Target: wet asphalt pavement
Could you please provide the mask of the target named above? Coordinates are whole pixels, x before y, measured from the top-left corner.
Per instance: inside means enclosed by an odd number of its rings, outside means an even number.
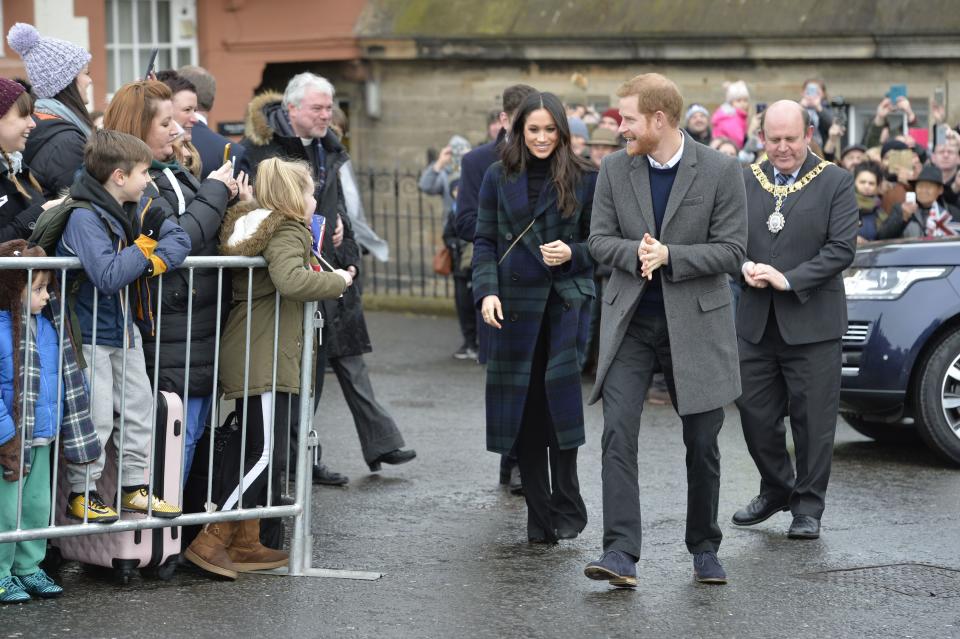
[[[580,449],[579,475],[591,521],[581,537],[549,547],[526,544],[524,503],[497,485],[498,457],[484,451],[483,376],[479,365],[450,358],[459,343],[455,319],[370,312],[368,319],[376,351],[367,357],[378,398],[392,411],[418,460],[370,475],[362,459],[351,419],[332,374],[318,415],[326,463],[352,477],[347,489],[314,488],[315,567],[368,570],[385,573],[378,582],[244,575],[236,582],[213,581],[190,571],[179,572],[171,582],[139,579],[124,587],[67,563],[59,574],[68,593],[60,600],[0,608],[0,637],[843,637],[960,637],[960,470],[946,466],[921,446],[882,446],[866,440],[842,424],[838,430],[834,466],[820,541],[788,541],[789,513],[783,513],[754,528],[738,529],[728,522],[733,512],[756,494],[759,480],[743,442],[735,408],[730,407],[722,434],[721,558],[731,579],[728,586],[703,586],[692,582],[692,562],[684,547],[685,479],[679,420],[669,407],[647,406],[641,433],[641,491],[644,514],[644,548],[637,590],[617,590],[583,577],[583,565],[599,556],[602,527],[599,442],[602,425],[600,405],[587,407],[587,445]]]

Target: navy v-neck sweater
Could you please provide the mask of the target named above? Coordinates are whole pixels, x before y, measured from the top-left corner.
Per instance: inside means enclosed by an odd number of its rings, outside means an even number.
[[[668,201],[679,167],[679,162],[669,169],[658,169],[651,166],[647,163],[656,231],[656,239],[659,239]],[[655,271],[652,279],[648,284],[639,303],[635,313],[641,315],[657,315],[661,316],[665,314],[663,299],[661,277],[662,268]]]

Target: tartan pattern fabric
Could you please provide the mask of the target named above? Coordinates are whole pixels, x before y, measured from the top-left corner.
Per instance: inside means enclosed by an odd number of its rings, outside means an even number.
[[[550,338],[546,377],[547,403],[561,449],[575,448],[585,442],[580,367],[589,329],[589,300],[595,297],[592,259],[586,246],[596,173],[590,172],[582,177],[576,190],[579,206],[573,215],[563,219],[557,207],[557,196],[551,181],[547,181],[532,212],[528,204],[526,175],[506,176],[499,161],[488,169],[480,190],[473,262],[474,299],[478,307],[486,295],[498,295],[504,312],[503,328],[490,330],[486,393],[487,449],[504,454],[511,450],[519,432],[529,385],[534,348],[543,322],[549,322]],[[539,246],[558,239],[569,245],[572,253],[570,261],[558,267],[548,267],[542,260]],[[499,265],[498,261],[532,221],[533,225]],[[553,290],[560,302],[548,304]]]
[[[60,439],[64,455],[68,461],[80,464],[96,460],[101,452],[101,446],[91,418],[88,393],[83,375],[78,363],[76,353],[69,330],[65,328],[62,369],[64,413],[60,420]],[[23,330],[20,345],[20,361],[26,364],[26,349],[30,347],[30,366],[26,368],[22,392],[26,397],[26,411],[21,417],[20,431],[24,436],[24,474],[29,473],[31,457],[30,453],[35,417],[34,413],[40,383],[39,354],[35,340],[30,339],[31,331]],[[50,300],[44,312],[56,328],[61,326],[62,316],[60,301],[55,291],[50,289]]]

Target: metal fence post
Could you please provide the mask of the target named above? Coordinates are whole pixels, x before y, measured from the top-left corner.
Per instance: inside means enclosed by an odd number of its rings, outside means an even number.
[[[301,576],[371,580],[379,579],[383,574],[376,572],[312,568],[313,538],[311,527],[312,491],[312,468],[308,468],[310,461],[307,454],[308,436],[313,420],[313,375],[316,363],[314,352],[314,338],[316,330],[322,327],[322,319],[317,312],[317,302],[304,303],[303,332],[301,362],[300,398],[296,482],[296,501],[301,507],[296,514],[287,575]],[[316,375],[322,375],[325,371],[317,370]]]

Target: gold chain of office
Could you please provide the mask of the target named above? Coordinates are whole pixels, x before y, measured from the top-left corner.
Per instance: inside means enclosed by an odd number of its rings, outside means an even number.
[[[781,212],[782,205],[786,197],[801,190],[820,174],[831,162],[823,161],[791,185],[784,186],[772,184],[760,167],[760,163],[751,164],[751,168],[755,177],[762,188],[773,195],[775,199],[775,208],[767,220],[767,229],[774,234],[778,233],[785,227],[785,218]]]

